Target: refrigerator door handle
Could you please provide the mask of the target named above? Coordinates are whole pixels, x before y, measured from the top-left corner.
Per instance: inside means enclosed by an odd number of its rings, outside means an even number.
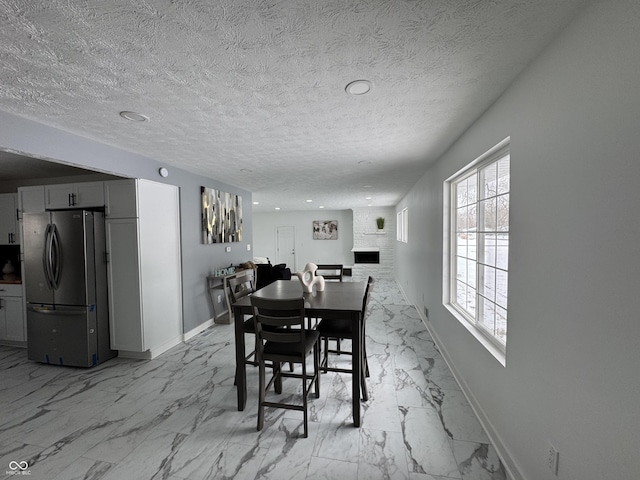
[[[59,289],[59,284],[62,267],[62,250],[57,227],[54,223],[53,225],[52,234],[52,245],[53,249],[52,262],[52,274],[53,272],[52,282],[55,289]]]
[[[45,230],[44,240],[43,257],[43,264],[44,274],[47,285],[49,289],[53,289],[52,277],[51,266],[51,241],[52,243],[51,233],[52,225],[48,224]]]

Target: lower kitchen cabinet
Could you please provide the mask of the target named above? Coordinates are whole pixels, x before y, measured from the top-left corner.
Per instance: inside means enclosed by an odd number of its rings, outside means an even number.
[[[26,342],[25,321],[23,306],[23,302],[22,285],[6,284],[0,284],[0,343],[16,344],[18,342]]]

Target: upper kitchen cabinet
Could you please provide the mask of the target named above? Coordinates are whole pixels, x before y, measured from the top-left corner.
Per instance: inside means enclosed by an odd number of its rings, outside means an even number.
[[[100,207],[105,205],[104,182],[88,182],[84,183],[45,185],[45,205],[47,209],[58,209],[79,208]]]
[[[0,194],[0,245],[20,244],[18,232],[18,216],[17,194],[9,193],[11,194]]]
[[[125,179],[105,182],[105,201],[106,207],[105,216],[112,219],[121,218],[134,218],[138,217],[138,187],[139,183],[132,179]]]
[[[18,187],[18,208],[21,213],[39,213],[45,211],[45,187],[41,185],[39,186]]]

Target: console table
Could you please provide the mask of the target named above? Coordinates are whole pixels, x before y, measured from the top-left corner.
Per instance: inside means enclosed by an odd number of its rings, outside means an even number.
[[[230,324],[232,319],[229,308],[230,302],[229,296],[228,281],[231,278],[235,278],[251,274],[255,277],[257,273],[254,269],[247,269],[237,271],[232,274],[221,276],[207,275],[207,287],[214,312],[213,319],[216,324]]]

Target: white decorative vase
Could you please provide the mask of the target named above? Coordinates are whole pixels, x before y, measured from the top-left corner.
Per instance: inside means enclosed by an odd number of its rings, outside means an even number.
[[[15,274],[15,268],[9,259],[7,261],[3,267],[2,272],[3,273],[2,278],[5,280],[14,280],[18,277]]]
[[[323,291],[325,286],[325,281],[323,276],[316,276],[315,272],[318,268],[316,264],[312,263],[308,263],[303,271],[295,272],[294,274],[300,280],[304,293],[311,293],[315,284],[317,291]]]

